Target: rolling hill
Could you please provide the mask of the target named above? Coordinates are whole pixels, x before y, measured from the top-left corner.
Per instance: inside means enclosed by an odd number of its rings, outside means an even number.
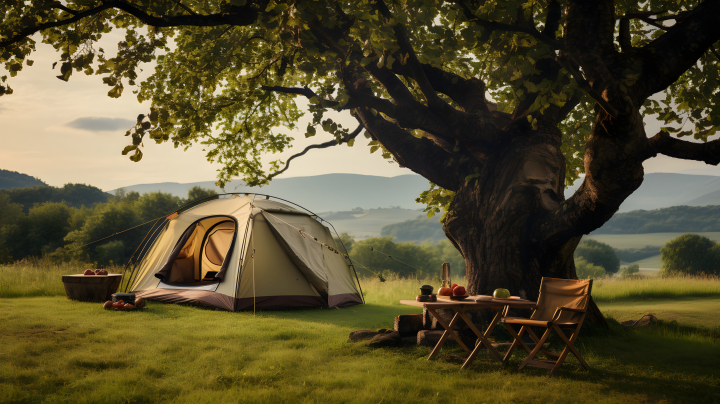
[[[0,169],[0,189],[6,189],[23,188],[41,186],[48,185],[39,179],[26,174],[19,173],[14,171]]]
[[[418,175],[405,175],[393,177],[386,177],[350,174],[327,174],[318,176],[298,177],[273,180],[269,185],[259,188],[245,187],[241,181],[234,181],[226,187],[225,192],[252,193],[267,194],[293,202],[314,212],[347,211],[360,207],[366,209],[377,208],[419,209],[423,206],[414,202],[421,192],[429,188],[429,181]],[[184,198],[191,187],[198,186],[223,192],[211,181],[184,184],[178,183],[162,183],[131,185],[123,188],[127,191],[136,191],[142,193],[159,191],[168,192]]]

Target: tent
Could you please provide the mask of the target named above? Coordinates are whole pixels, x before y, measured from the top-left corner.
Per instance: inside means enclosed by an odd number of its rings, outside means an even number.
[[[130,262],[134,265],[126,271],[122,289],[147,299],[164,302],[193,303],[230,310],[329,307],[340,307],[363,303],[358,279],[351,262],[338,249],[329,230],[316,215],[297,206],[292,206],[255,194],[227,194],[209,198],[172,214],[152,228]]]

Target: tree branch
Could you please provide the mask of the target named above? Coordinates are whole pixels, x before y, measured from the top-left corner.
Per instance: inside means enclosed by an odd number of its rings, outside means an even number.
[[[250,1],[245,6],[239,7],[232,6],[220,13],[215,14],[203,15],[162,16],[158,17],[149,14],[133,5],[121,0],[106,0],[99,6],[83,11],[78,11],[70,18],[36,25],[19,30],[17,34],[4,41],[0,42],[0,49],[16,43],[40,31],[77,22],[86,17],[98,14],[108,9],[114,8],[132,15],[145,24],[156,27],[195,26],[208,26],[231,25],[242,26],[251,24],[257,19],[259,12],[266,7],[268,0],[263,0],[254,2]]]
[[[289,157],[283,169],[269,175],[267,178],[268,181],[284,172],[289,169],[290,163],[293,159],[300,157],[307,153],[309,150],[316,149],[322,149],[346,143],[350,140],[356,138],[361,132],[364,127],[361,123],[354,131],[350,133],[345,137],[339,140],[332,140],[319,144],[311,145],[306,147],[303,151],[293,155]]]
[[[648,151],[644,159],[653,157],[659,153],[671,157],[688,160],[702,161],[710,165],[716,165],[720,164],[720,139],[718,139],[704,143],[695,143],[682,140],[673,137],[667,132],[661,131],[648,140]]]
[[[666,88],[674,82],[692,66],[716,42],[720,39],[720,2],[712,0],[706,0],[680,19],[661,36],[642,48],[643,73],[639,83],[641,86],[643,99]]]
[[[323,106],[330,107],[334,107],[340,104],[336,101],[326,100],[320,97],[313,91],[309,87],[305,86],[301,88],[299,87],[266,86],[262,84],[261,89],[268,91],[282,92],[282,93],[303,95],[310,100],[316,98]]]
[[[455,0],[456,4],[460,5],[467,20],[472,21],[491,32],[495,30],[499,30],[511,32],[519,32],[528,34],[534,37],[540,41],[548,45],[552,48],[558,50],[563,48],[563,43],[553,38],[547,36],[540,32],[533,26],[512,25],[491,21],[481,19],[475,16],[471,9],[465,4],[463,0]]]
[[[430,181],[446,189],[455,190],[460,184],[458,167],[448,166],[448,162],[455,157],[454,161],[459,161],[459,157],[447,152],[427,138],[416,138],[396,125],[386,120],[379,115],[373,115],[369,110],[358,107],[355,111],[357,117],[374,138],[378,140],[393,156],[402,167],[406,167],[426,178]]]

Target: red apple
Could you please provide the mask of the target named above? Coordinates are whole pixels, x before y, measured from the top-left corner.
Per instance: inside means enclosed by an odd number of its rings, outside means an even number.
[[[125,304],[124,301],[120,300],[112,304],[112,307],[117,309],[121,309],[123,308]]]
[[[454,283],[450,288],[451,290],[455,289],[458,285]]]
[[[438,295],[443,296],[452,296],[452,292],[450,288],[446,287],[441,287],[438,292]]]
[[[82,274],[85,275],[95,275],[95,272],[94,271],[90,269],[86,269],[84,273]]]
[[[146,304],[145,300],[142,298],[137,298],[135,302],[135,307],[139,309],[145,306]]]
[[[456,296],[466,296],[467,294],[465,287],[461,286],[458,286],[453,289],[453,295]]]
[[[108,301],[104,303],[103,308],[106,309],[111,309],[113,307],[113,303],[112,301]]]

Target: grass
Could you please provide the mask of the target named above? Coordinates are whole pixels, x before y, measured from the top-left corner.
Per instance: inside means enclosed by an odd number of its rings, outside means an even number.
[[[81,273],[86,269],[93,268],[92,264],[83,263],[75,261],[71,262],[56,262],[47,258],[30,258],[8,265],[0,265],[0,298],[32,297],[43,296],[64,296],[65,292],[62,280],[62,275]],[[106,268],[111,273],[121,273],[122,267]]]
[[[584,371],[573,357],[569,358],[557,377],[548,380],[541,369],[515,370],[525,355],[515,354],[508,366],[501,366],[481,353],[471,367],[463,371],[453,357],[463,351],[444,348],[437,361],[426,361],[430,348],[408,345],[397,348],[371,348],[361,343],[349,343],[346,338],[352,330],[391,328],[394,316],[420,311],[397,303],[416,294],[423,281],[392,278],[383,283],[367,278],[362,283],[368,304],[341,309],[276,311],[236,313],[152,302],[141,312],[102,311],[100,304],[69,301],[59,289],[45,288],[51,295],[0,299],[0,403],[415,403],[423,401],[477,403],[720,403],[720,340],[701,320],[717,316],[718,279],[599,281],[593,291],[601,308],[619,319],[645,314],[645,309],[677,316],[641,329],[628,330],[611,320],[611,337],[580,336],[578,346],[592,370]],[[13,294],[18,281],[6,267],[0,267],[0,280]],[[688,302],[673,312],[672,301]],[[698,317],[698,321],[680,315],[686,311]],[[664,285],[679,285],[677,294]],[[59,283],[59,278],[53,275],[46,279]]]
[[[658,277],[640,277],[627,279],[615,278],[607,278],[596,280],[593,284],[592,296],[596,302],[608,302],[628,300],[673,299],[686,297],[703,298],[712,298],[717,299],[720,295],[720,278],[712,276],[706,277],[687,277],[662,278]]]

